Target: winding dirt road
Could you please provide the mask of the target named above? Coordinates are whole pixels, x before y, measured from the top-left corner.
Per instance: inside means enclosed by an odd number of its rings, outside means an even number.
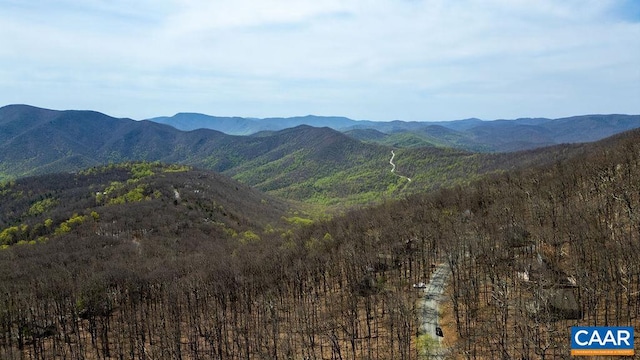
[[[389,162],[392,166],[391,172],[400,177],[406,179],[410,182],[411,182],[411,179],[405,176],[395,173],[396,167],[395,163],[393,163],[394,157],[395,159],[395,154],[393,150],[391,150],[392,156]]]

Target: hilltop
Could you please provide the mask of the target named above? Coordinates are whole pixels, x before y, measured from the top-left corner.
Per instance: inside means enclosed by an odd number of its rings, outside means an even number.
[[[140,238],[174,236],[186,231],[193,231],[215,237],[229,238],[249,233],[260,233],[267,228],[274,229],[285,225],[284,218],[294,209],[291,205],[262,193],[219,174],[176,165],[163,165],[159,163],[123,163],[101,167],[94,167],[74,174],[63,173],[23,178],[0,185],[0,245],[5,247],[17,244],[44,242],[48,239],[65,235],[70,232],[87,236],[101,235],[119,238]]]

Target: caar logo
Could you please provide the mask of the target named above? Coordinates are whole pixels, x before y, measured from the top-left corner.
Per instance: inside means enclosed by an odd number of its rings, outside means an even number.
[[[577,356],[608,355],[634,355],[634,327],[571,327],[571,355]]]

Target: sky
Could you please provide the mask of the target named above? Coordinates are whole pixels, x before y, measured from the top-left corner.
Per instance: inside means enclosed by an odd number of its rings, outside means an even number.
[[[213,0],[38,0],[0,0],[0,106],[18,103],[59,110],[70,109],[96,110],[112,116],[139,119],[172,115],[179,112],[195,112],[218,116],[283,117],[308,115],[345,116],[354,119],[424,121],[451,120],[475,117],[488,120],[527,117],[555,118],[586,114],[640,114],[640,0]]]

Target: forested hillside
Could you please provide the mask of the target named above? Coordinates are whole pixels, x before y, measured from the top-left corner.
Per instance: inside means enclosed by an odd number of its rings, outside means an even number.
[[[556,149],[553,164],[493,175],[462,186],[454,186],[315,222],[287,212],[284,206],[228,180],[217,179],[228,185],[209,183],[211,173],[186,171],[179,166],[156,167],[143,164],[92,170],[76,175],[62,175],[52,188],[45,178],[32,178],[2,185],[4,234],[25,236],[41,221],[41,238],[12,238],[0,255],[0,358],[9,359],[93,358],[274,359],[306,358],[313,359],[416,359],[432,350],[431,334],[420,334],[416,292],[410,284],[428,280],[433,264],[444,262],[452,268],[447,306],[455,334],[447,333],[450,353],[469,358],[568,358],[568,332],[571,325],[636,325],[640,311],[640,230],[637,215],[640,202],[640,132],[634,131],[599,143]],[[60,199],[78,198],[76,214],[54,217],[53,210],[63,189],[92,175],[94,187]],[[210,196],[218,187],[225,189],[220,195]],[[33,218],[25,232],[20,224]],[[226,203],[238,197],[247,201]],[[253,216],[242,215],[255,208]]]
[[[633,116],[595,116],[581,117],[575,121],[589,125],[573,138],[576,125],[568,119],[545,121],[538,119],[520,120],[519,125],[502,122],[461,121],[452,129],[434,125],[419,127],[410,133],[401,131],[379,138],[380,133],[353,131],[351,137],[327,127],[320,128],[303,125],[274,132],[264,132],[249,136],[230,136],[217,131],[203,129],[186,132],[152,122],[113,118],[100,113],[88,111],[54,111],[22,105],[0,107],[0,181],[33,175],[62,172],[75,172],[88,167],[131,161],[157,161],[190,165],[222,173],[264,192],[292,200],[323,205],[339,206],[372,203],[384,198],[401,198],[410,194],[466,183],[486,174],[553,162],[555,157],[563,157],[580,146],[548,148],[497,154],[478,153],[447,147],[471,139],[462,133],[474,132],[473,138],[480,137],[504,144],[518,142],[520,137],[536,133],[555,134],[553,139],[539,144],[550,144],[559,139],[573,142],[582,138],[592,140],[595,133],[609,133],[632,127],[638,119]],[[395,152],[395,173],[391,173],[391,151]],[[402,122],[390,122],[387,126],[401,127]],[[534,125],[555,128],[543,130],[533,129]],[[379,143],[370,142],[375,137]]]
[[[640,206],[640,132],[634,131],[593,145],[580,146],[581,155],[555,159],[555,164],[490,176],[465,186],[459,186],[386,204],[368,211],[351,214],[344,224],[333,223],[336,227],[328,230],[329,234],[348,233],[359,240],[343,242],[343,251],[356,246],[355,254],[370,254],[357,259],[362,267],[375,262],[377,255],[390,244],[404,242],[407,246],[409,263],[400,277],[427,271],[423,265],[433,261],[445,262],[452,270],[447,306],[454,321],[448,352],[455,358],[569,358],[569,327],[579,325],[640,326],[640,233],[638,213]],[[431,341],[421,340],[434,334],[420,334],[416,352],[425,354],[433,350]],[[316,237],[328,229],[315,229]],[[409,277],[406,284],[419,280]]]
[[[222,233],[240,234],[244,231],[260,231],[265,228],[276,229],[287,213],[290,205],[216,173],[193,169],[183,165],[165,165],[158,163],[137,162],[90,168],[75,174],[65,173],[23,178],[18,180],[0,183],[0,245],[5,248],[15,244],[33,244],[45,242],[48,238],[63,235],[79,228],[89,228],[99,234],[109,234],[115,237],[140,235],[149,232],[162,233],[178,227],[191,227],[195,224],[205,224]]]

